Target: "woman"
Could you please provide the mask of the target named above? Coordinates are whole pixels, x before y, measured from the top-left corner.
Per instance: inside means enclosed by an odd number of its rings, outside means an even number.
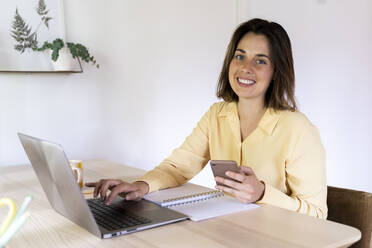
[[[158,166],[131,184],[118,179],[108,179],[86,185],[95,188],[93,196],[101,195],[108,205],[120,192],[126,192],[126,200],[137,200],[142,198],[146,193],[161,189],[177,186],[191,179],[211,160],[234,160],[241,165],[239,173],[227,172],[228,179],[216,177],[216,181],[227,186],[215,186],[219,189],[232,195],[243,203],[265,203],[325,219],[327,215],[326,196],[325,153],[317,130],[305,116],[297,111],[294,95],[294,68],[290,41],[286,32],[279,24],[259,19],[253,19],[240,25],[235,31],[229,44],[217,88],[217,96],[223,98],[223,102],[214,103],[203,117],[183,144]],[[108,188],[112,192],[106,197]]]

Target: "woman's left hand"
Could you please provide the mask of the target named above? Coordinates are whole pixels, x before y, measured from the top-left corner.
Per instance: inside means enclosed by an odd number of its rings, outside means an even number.
[[[232,180],[220,177],[215,177],[216,182],[224,185],[217,185],[216,188],[230,194],[236,198],[240,201],[244,203],[250,203],[255,202],[259,200],[263,197],[265,189],[265,184],[257,179],[253,171],[250,167],[240,166],[240,173],[236,173],[231,171],[226,171],[226,176],[232,179]]]

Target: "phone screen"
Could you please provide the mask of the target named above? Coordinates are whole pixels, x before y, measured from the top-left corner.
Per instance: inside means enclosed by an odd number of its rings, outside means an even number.
[[[238,167],[236,162],[231,160],[211,160],[210,163],[211,168],[215,178],[217,176],[228,179],[233,180],[233,179],[228,177],[225,175],[226,171],[230,171],[238,173],[240,172],[240,168]],[[221,184],[217,182],[216,181],[217,185],[221,185]]]

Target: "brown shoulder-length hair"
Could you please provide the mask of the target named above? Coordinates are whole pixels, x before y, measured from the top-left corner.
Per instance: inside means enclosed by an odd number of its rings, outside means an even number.
[[[269,42],[270,54],[274,70],[272,80],[266,92],[265,99],[265,107],[274,109],[275,110],[287,110],[296,111],[297,109],[294,95],[295,85],[295,79],[291,43],[287,33],[282,26],[277,23],[256,18],[239,25],[235,31],[228,46],[222,69],[219,77],[216,96],[227,102],[238,101],[238,97],[230,86],[229,79],[229,69],[230,63],[233,57],[238,44],[241,39],[246,33],[251,32],[265,36]]]

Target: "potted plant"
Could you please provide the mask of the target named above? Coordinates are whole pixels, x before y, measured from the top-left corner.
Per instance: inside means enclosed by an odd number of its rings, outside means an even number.
[[[54,63],[61,57],[61,51],[66,50],[70,52],[73,59],[77,59],[81,67],[81,60],[87,63],[91,63],[99,69],[99,64],[97,64],[95,58],[89,52],[86,46],[79,43],[66,42],[67,47],[66,48],[65,43],[61,38],[57,38],[51,42],[45,41],[41,47],[38,46],[37,31],[43,23],[49,30],[49,21],[53,19],[52,17],[48,16],[48,11],[44,0],[39,0],[38,5],[36,9],[37,14],[41,17],[41,21],[34,32],[32,32],[32,28],[28,26],[24,20],[19,13],[17,8],[15,13],[14,20],[11,27],[11,35],[17,43],[15,44],[14,49],[22,53],[26,50],[30,49],[34,51],[40,51],[51,50],[51,58]]]
[[[87,48],[83,45],[79,43],[75,43],[67,42],[66,44],[68,49],[71,54],[73,59],[77,59],[80,65],[80,60],[82,60],[87,63],[91,62],[94,66],[95,64],[97,68],[99,68],[99,64],[97,64],[95,59],[94,56],[91,56]],[[60,56],[60,53],[61,49],[65,47],[64,41],[62,39],[58,38],[51,43],[47,41],[44,42],[43,46],[42,46],[38,48],[33,48],[34,51],[44,51],[48,49],[50,49],[52,53],[51,54],[51,58],[54,62],[57,61]]]

